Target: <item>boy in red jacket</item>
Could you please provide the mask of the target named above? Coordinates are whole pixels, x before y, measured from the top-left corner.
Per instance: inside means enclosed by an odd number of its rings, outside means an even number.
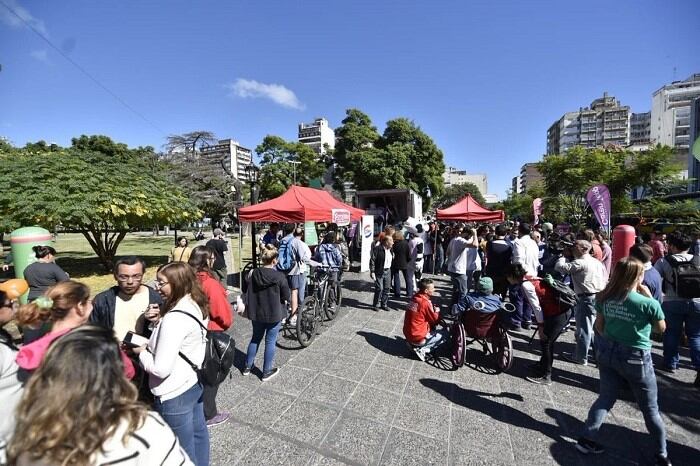
[[[447,334],[446,329],[435,329],[436,325],[441,318],[436,307],[434,307],[430,299],[435,294],[435,288],[432,280],[427,278],[419,281],[418,286],[418,292],[413,297],[406,311],[404,321],[403,332],[406,339],[413,349],[421,361],[425,361],[426,355],[446,340]]]

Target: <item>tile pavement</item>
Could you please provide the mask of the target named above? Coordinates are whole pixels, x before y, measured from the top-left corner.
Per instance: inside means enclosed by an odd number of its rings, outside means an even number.
[[[469,351],[468,360],[478,363],[454,371],[421,362],[409,353],[402,338],[403,307],[406,301],[393,301],[392,311],[371,311],[371,287],[367,278],[357,274],[347,274],[343,309],[335,321],[327,323],[312,345],[305,349],[283,334],[279,338],[276,362],[281,369],[277,377],[262,384],[259,372],[243,378],[237,370],[221,385],[217,400],[220,410],[232,412],[231,421],[211,429],[211,465],[360,465],[371,464],[394,465],[455,465],[606,464],[625,465],[648,464],[652,452],[641,414],[628,393],[617,403],[601,431],[601,441],[608,449],[605,455],[589,458],[577,454],[573,443],[597,391],[598,379],[596,367],[581,367],[556,359],[553,385],[545,388],[525,381],[527,363],[538,358],[537,344],[529,346],[530,333],[513,333],[515,361],[510,373],[496,375],[477,365],[484,360],[476,349]],[[667,429],[670,455],[675,465],[700,464],[700,394],[691,387],[694,374],[687,367],[674,375],[658,374],[660,406]],[[237,317],[233,331],[238,346],[236,366],[240,367],[252,330],[249,321]],[[568,351],[574,346],[570,332],[558,344],[557,352]],[[439,277],[440,300],[449,298],[448,283]],[[262,348],[255,365],[262,366]],[[654,352],[657,363],[661,351],[656,347]]]

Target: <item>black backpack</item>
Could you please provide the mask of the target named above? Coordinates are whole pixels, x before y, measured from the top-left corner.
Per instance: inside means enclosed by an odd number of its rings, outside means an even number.
[[[200,380],[211,386],[219,385],[229,374],[234,362],[235,350],[235,341],[233,337],[224,332],[210,331],[194,316],[188,313],[177,310],[173,310],[169,312],[176,312],[187,315],[193,319],[206,331],[207,337],[206,351],[204,361],[201,369],[194,364],[180,351],[179,354],[191,367],[198,375]]]
[[[686,299],[700,298],[700,256],[694,255],[690,260],[680,260],[672,255],[668,255],[665,259],[672,268],[673,282],[667,285],[672,286],[677,296]]]
[[[578,302],[578,297],[571,287],[570,287],[560,280],[554,279],[551,275],[547,274],[541,281],[547,287],[553,291],[559,306],[560,311],[563,313],[573,308]]]

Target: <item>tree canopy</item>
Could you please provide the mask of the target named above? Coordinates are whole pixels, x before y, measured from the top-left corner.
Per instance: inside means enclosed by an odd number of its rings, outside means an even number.
[[[444,192],[435,200],[435,209],[444,209],[454,204],[468,195],[468,194],[472,196],[476,202],[483,206],[487,203],[486,202],[479,188],[474,183],[468,182],[457,184],[445,188]]]
[[[82,136],[72,140],[72,147],[65,148],[28,144],[25,148],[0,147],[0,186],[0,230],[8,231],[21,226],[37,225],[52,228],[58,225],[76,229],[83,234],[104,266],[109,269],[121,241],[132,227],[174,223],[187,223],[202,216],[178,186],[169,180],[151,147],[139,147],[131,150],[124,144],[116,143],[106,136]]]
[[[307,145],[297,142],[289,142],[278,136],[268,135],[255,150],[260,158],[260,170],[258,183],[260,199],[261,201],[273,198],[283,194],[295,181],[298,186],[309,186],[309,182],[313,179],[322,177],[325,170],[325,165],[317,153]]]
[[[563,154],[546,156],[537,166],[544,178],[543,183],[544,190],[539,197],[544,197],[545,217],[568,221],[575,224],[583,224],[592,219],[592,213],[585,200],[587,189],[598,184],[605,184],[611,193],[612,213],[622,213],[634,210],[629,194],[632,189],[643,186],[645,196],[653,197],[667,194],[679,181],[678,177],[681,167],[675,160],[674,150],[667,146],[658,145],[647,151],[634,152],[614,147],[587,149],[580,147],[573,148]],[[532,193],[528,192],[529,198],[533,198]]]
[[[440,195],[443,191],[443,175],[445,168],[442,152],[430,137],[425,133],[411,120],[404,118],[398,118],[388,121],[384,133],[380,135],[368,115],[357,109],[348,109],[340,127],[336,129],[337,144],[331,158],[334,169],[334,187],[342,192],[346,182],[352,182],[356,189],[409,188],[421,194],[427,207],[431,198]]]

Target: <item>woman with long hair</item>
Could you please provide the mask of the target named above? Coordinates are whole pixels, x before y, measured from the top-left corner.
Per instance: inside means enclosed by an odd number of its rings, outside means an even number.
[[[29,380],[17,410],[15,431],[8,447],[8,465],[77,465],[100,464],[141,465],[163,464],[167,465],[192,464],[178,444],[177,438],[157,414],[149,411],[146,406],[137,401],[137,390],[125,377],[119,345],[111,330],[96,326],[85,325],[69,332],[51,346],[38,369]]]
[[[245,377],[251,373],[259,346],[265,336],[264,364],[262,374],[262,380],[266,381],[278,374],[278,368],[273,368],[274,358],[276,351],[276,344],[281,322],[287,315],[287,309],[285,303],[290,300],[290,290],[286,278],[282,272],[276,270],[278,251],[274,246],[267,244],[261,256],[263,267],[252,270],[244,297],[248,316],[252,320],[253,332],[248,348],[245,365],[242,373]]]
[[[652,297],[647,287],[643,285],[644,266],[639,260],[628,257],[617,262],[607,286],[596,297],[596,353],[600,375],[599,395],[589,411],[583,434],[578,440],[577,449],[583,453],[603,453],[603,447],[593,441],[607,415],[616,402],[619,390],[626,385],[630,387],[642,412],[647,429],[652,435],[656,452],[656,464],[670,464],[667,455],[665,427],[659,414],[657,396],[657,385],[652,361],[650,333],[653,326],[658,333],[663,333],[666,327],[661,305]]]
[[[211,268],[215,260],[215,251],[207,246],[196,246],[189,257],[189,265],[195,270],[198,281],[208,299],[209,307],[209,319],[208,328],[210,332],[223,332],[232,326],[233,319],[230,302],[229,304],[226,291],[218,280],[214,276]],[[218,425],[229,419],[230,414],[225,412],[218,412],[216,404],[216,397],[219,385],[211,385],[203,383],[203,394],[204,414],[208,426]]]
[[[177,239],[176,246],[171,249],[170,258],[170,262],[182,262],[186,263],[188,262],[192,252],[192,249],[188,245],[189,243],[186,237],[182,236]]]
[[[46,293],[32,302],[21,307],[17,313],[17,320],[20,326],[33,327],[40,325],[47,325],[50,329],[48,333],[34,341],[23,346],[17,354],[16,361],[19,367],[27,371],[32,371],[38,368],[51,344],[71,330],[85,324],[89,319],[93,306],[90,297],[90,290],[85,284],[72,280],[59,283],[48,289]],[[129,379],[133,378],[135,371],[133,365],[126,355],[122,353],[125,374]]]
[[[197,368],[201,368],[206,353],[206,329],[208,322],[209,306],[207,297],[201,288],[193,269],[187,264],[180,262],[172,262],[161,267],[157,273],[156,288],[166,303],[161,309],[161,316],[147,344],[133,349],[149,377],[149,385],[155,398],[155,408],[173,430],[188,455],[197,466],[206,466],[209,461],[209,439],[204,414],[202,398],[203,387],[199,381]]]

